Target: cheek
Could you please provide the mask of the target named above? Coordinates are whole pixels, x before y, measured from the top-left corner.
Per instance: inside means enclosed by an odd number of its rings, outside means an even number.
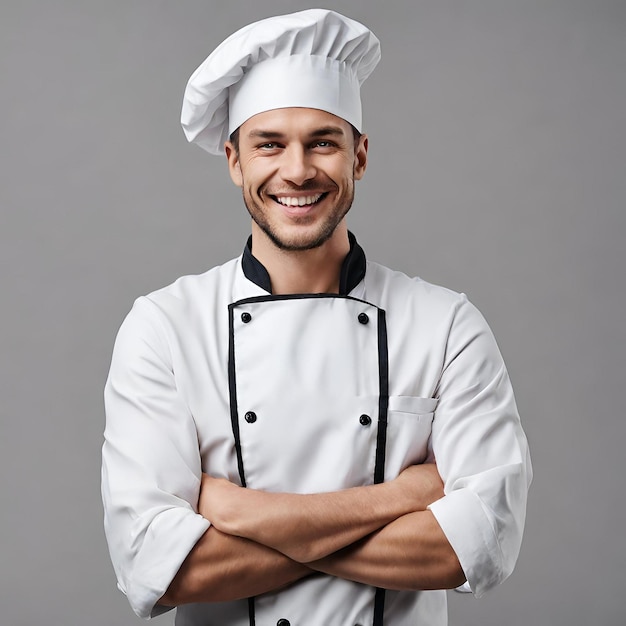
[[[274,175],[276,169],[260,164],[256,164],[253,166],[247,166],[242,169],[242,182],[249,190],[254,191],[261,189],[269,183]]]
[[[332,175],[333,179],[342,184],[347,185],[351,184],[354,178],[355,164],[352,159],[342,159],[340,163],[337,163],[335,167],[328,173]]]

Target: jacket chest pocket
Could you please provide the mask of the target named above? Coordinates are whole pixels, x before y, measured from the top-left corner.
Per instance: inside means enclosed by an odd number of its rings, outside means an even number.
[[[387,479],[392,479],[408,466],[423,463],[428,456],[432,423],[438,400],[434,398],[407,396],[390,396],[388,408],[387,443],[387,455],[385,467],[385,475]]]

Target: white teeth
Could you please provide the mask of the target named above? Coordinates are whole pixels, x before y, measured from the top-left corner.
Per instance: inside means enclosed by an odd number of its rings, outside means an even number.
[[[286,206],[302,206],[316,203],[320,199],[323,194],[320,193],[312,196],[298,197],[276,197],[276,200],[280,203]]]

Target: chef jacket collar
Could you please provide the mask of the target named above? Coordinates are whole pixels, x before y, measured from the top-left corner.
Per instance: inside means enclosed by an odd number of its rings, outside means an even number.
[[[348,232],[350,249],[342,264],[340,275],[339,295],[347,295],[363,280],[366,270],[366,258],[363,250],[352,233]],[[252,254],[252,235],[247,241],[242,258],[242,266],[244,274],[248,279],[269,293],[272,293],[270,276],[263,264]]]

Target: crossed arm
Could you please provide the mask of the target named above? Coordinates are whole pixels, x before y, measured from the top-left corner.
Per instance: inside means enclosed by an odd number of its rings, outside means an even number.
[[[185,560],[159,604],[171,606],[193,602],[228,601],[252,596],[278,589],[315,572],[321,572],[354,581],[391,589],[427,589],[456,587],[466,580],[457,558],[437,522],[427,506],[443,495],[441,481],[434,464],[408,467],[395,479],[385,483],[327,493],[305,495],[267,492],[241,488],[228,481],[203,475],[198,511],[212,523]]]

